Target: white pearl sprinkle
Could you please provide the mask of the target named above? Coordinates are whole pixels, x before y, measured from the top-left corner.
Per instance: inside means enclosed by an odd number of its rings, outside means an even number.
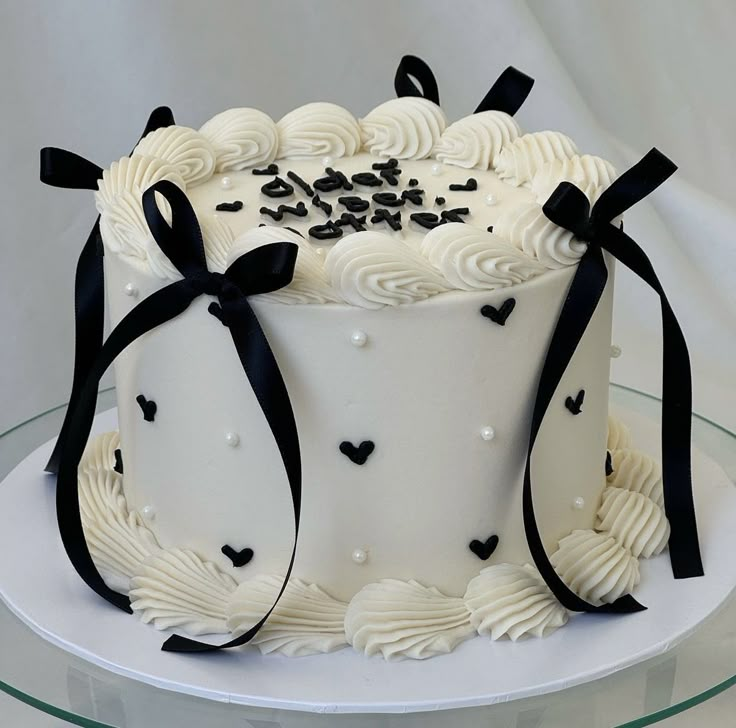
[[[622,352],[622,348],[618,345],[612,345],[610,349],[610,354],[611,358],[618,358],[621,356]]]
[[[240,444],[240,439],[239,435],[235,432],[225,432],[225,442],[231,447],[236,447]]]
[[[366,345],[368,338],[367,334],[361,330],[355,330],[351,335],[350,339],[352,344],[357,347],[363,347]]]
[[[585,501],[583,497],[579,496],[573,499],[573,508],[577,510],[581,510],[583,509],[585,505]]]
[[[314,249],[317,255],[322,256],[326,255],[325,254],[325,249],[326,248],[317,246]]]
[[[150,505],[146,505],[141,509],[140,513],[144,520],[149,521],[154,521],[156,514],[154,507]]]
[[[488,441],[492,440],[495,436],[495,429],[491,426],[485,426],[480,430],[480,435],[483,440]]]
[[[124,287],[124,291],[125,295],[132,297],[137,297],[138,293],[138,288],[132,283],[127,283]]]
[[[497,198],[492,194],[488,194],[484,199],[485,204],[488,206],[492,206],[496,204],[497,202]]]
[[[367,552],[363,549],[358,548],[353,551],[351,557],[353,561],[357,564],[362,564],[366,562],[368,556]]]
[[[220,184],[221,188],[225,189],[229,189],[231,188],[233,184],[232,180],[229,176],[225,176],[220,180]]]
[[[330,156],[324,156],[321,161],[323,167],[331,167],[334,161],[332,157]]]
[[[442,172],[442,168],[440,164],[436,163],[431,166],[431,174],[435,176],[439,176]]]

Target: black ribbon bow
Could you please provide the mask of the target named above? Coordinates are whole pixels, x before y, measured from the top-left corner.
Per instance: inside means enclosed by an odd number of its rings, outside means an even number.
[[[195,299],[202,295],[216,296],[222,315],[221,320],[228,328],[243,368],[277,444],[284,464],[292,498],[295,529],[294,545],[282,587],[272,607],[260,621],[243,635],[223,645],[212,645],[174,635],[162,646],[165,651],[199,652],[239,646],[252,639],[273,611],[289,580],[296,552],[301,508],[301,459],[296,425],[286,386],[265,335],[248,301],[249,296],[275,291],[287,285],[292,280],[298,248],[294,243],[272,243],[243,254],[229,266],[224,274],[210,272],[207,268],[202,236],[196,216],[184,192],[171,182],[163,180],[149,187],[143,195],[143,208],[148,225],[156,243],[184,277],[147,296],[119,322],[94,358],[69,407],[66,430],[61,433],[57,482],[57,515],[62,541],[72,564],[82,578],[96,593],[124,611],[132,612],[128,597],[108,588],[94,565],[85,540],[79,507],[77,472],[92,426],[99,381],[116,357],[129,345],[143,335],[184,312]],[[159,211],[155,198],[156,193],[163,195],[171,206],[172,222],[170,227]],[[213,316],[213,325],[220,325]]]
[[[102,345],[104,324],[104,276],[98,216],[79,256],[75,278],[75,353],[72,388],[70,402],[78,398],[80,388],[92,364]],[[102,168],[74,153],[54,147],[47,147],[40,150],[40,180],[48,185],[62,188],[95,190],[102,175]],[[140,138],[157,129],[175,124],[173,115],[169,107],[158,107],[151,114]],[[69,409],[67,411],[59,437],[45,469],[48,473],[57,473],[60,455],[59,448],[64,435],[68,429]]]
[[[474,113],[492,110],[502,111],[513,116],[528,96],[535,80],[512,66],[508,66],[499,76],[478,106]],[[429,65],[417,56],[405,55],[401,60],[397,68],[394,84],[397,97],[412,96],[425,98],[439,105],[439,91],[436,79]]]
[[[578,265],[549,346],[540,377],[533,412],[523,485],[523,516],[527,540],[534,562],[545,581],[562,605],[572,611],[622,613],[646,609],[630,595],[623,596],[611,604],[593,605],[575,594],[556,573],[546,554],[534,514],[531,477],[531,459],[535,442],[544,417],[569,362],[594,312],[605,287],[608,275],[602,250],[607,251],[646,282],[660,296],[663,336],[662,458],[665,511],[671,526],[669,545],[671,564],[676,579],[703,575],[692,491],[690,459],[691,397],[691,374],[687,345],[677,320],[648,258],[636,242],[611,221],[652,192],[676,170],[676,166],[658,150],[652,149],[643,159],[613,182],[602,194],[592,209],[584,193],[570,182],[561,182],[543,207],[544,214],[555,224],[570,231],[589,244]]]

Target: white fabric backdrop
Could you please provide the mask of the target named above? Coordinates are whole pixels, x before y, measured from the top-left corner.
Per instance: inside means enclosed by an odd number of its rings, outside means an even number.
[[[275,118],[308,100],[334,100],[360,115],[392,95],[393,72],[400,55],[412,51],[428,60],[438,76],[443,106],[451,119],[470,113],[501,69],[512,63],[537,78],[537,84],[518,117],[525,130],[560,129],[571,135],[584,150],[607,157],[623,169],[655,144],[681,165],[680,173],[627,218],[627,228],[651,255],[685,329],[695,363],[695,407],[736,428],[736,391],[732,382],[736,349],[736,189],[734,185],[736,106],[731,75],[735,66],[736,3],[676,0],[581,3],[576,1],[396,0],[241,1],[123,0],[110,1],[0,0],[0,92],[3,132],[0,207],[3,222],[0,303],[3,319],[3,375],[0,384],[0,430],[67,398],[72,368],[72,285],[76,257],[95,216],[91,194],[44,188],[38,181],[38,149],[45,145],[64,146],[104,165],[128,152],[153,106],[168,103],[181,123],[196,127],[217,111],[242,104],[262,108]],[[613,379],[654,392],[659,390],[659,316],[656,298],[627,272],[618,271],[614,338],[625,352],[613,365]]]

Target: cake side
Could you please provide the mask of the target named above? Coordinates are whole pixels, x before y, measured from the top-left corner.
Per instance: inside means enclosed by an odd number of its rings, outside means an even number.
[[[418,304],[376,311],[341,305],[284,305],[254,299],[254,307],[274,351],[288,389],[299,427],[304,476],[302,525],[295,574],[346,600],[364,585],[384,577],[417,580],[459,597],[482,565],[507,561],[520,564],[530,560],[521,518],[520,485],[532,402],[540,368],[572,272],[568,268],[501,292],[468,294],[448,293]],[[191,548],[243,580],[256,574],[284,572],[292,544],[291,503],[276,445],[222,328],[214,325],[203,299],[178,318],[131,345],[115,365],[127,499],[136,510],[156,514],[155,530],[162,543]],[[605,478],[604,472],[611,304],[610,285],[561,385],[557,405],[549,415],[533,464],[540,472],[536,502],[546,546],[552,551],[560,538],[576,528],[591,528]],[[146,284],[125,265],[111,258],[106,262],[111,316],[117,321],[132,305],[124,286],[133,279],[143,292]],[[220,551],[224,545],[255,551],[248,565],[236,569]],[[485,305],[499,309],[511,299],[516,305],[503,326],[481,315]],[[468,545],[498,535],[498,547],[485,562]],[[565,397],[585,390],[582,414],[575,416],[565,407]],[[136,399],[141,394],[157,403],[155,421],[146,421]],[[342,443],[374,446],[363,463],[357,452],[341,452]]]

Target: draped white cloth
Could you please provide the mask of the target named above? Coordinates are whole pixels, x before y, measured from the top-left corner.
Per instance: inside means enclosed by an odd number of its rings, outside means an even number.
[[[736,428],[736,391],[732,380],[736,356],[736,193],[732,170],[736,157],[736,104],[731,73],[736,64],[736,3],[666,0],[587,3],[547,0],[461,0],[281,1],[211,0],[206,3],[178,0],[112,0],[105,2],[28,0],[4,4],[0,26],[0,95],[3,115],[2,174],[0,205],[3,223],[0,303],[3,313],[3,376],[0,380],[0,430],[67,397],[73,360],[73,275],[76,258],[95,215],[91,193],[49,189],[38,183],[38,148],[55,144],[78,152],[104,166],[130,150],[153,106],[170,104],[179,122],[196,128],[217,111],[236,106],[260,107],[276,119],[295,106],[314,100],[336,101],[360,116],[393,94],[393,72],[402,53],[415,53],[427,59],[438,77],[443,107],[451,119],[471,112],[502,68],[511,63],[538,79],[531,95],[517,116],[524,130],[560,129],[572,136],[582,150],[607,157],[622,170],[656,145],[681,166],[678,175],[627,216],[627,229],[650,254],[685,330],[695,366],[695,408]],[[612,379],[657,393],[660,387],[658,300],[643,284],[618,267],[614,341],[623,347],[623,356],[613,362]]]

